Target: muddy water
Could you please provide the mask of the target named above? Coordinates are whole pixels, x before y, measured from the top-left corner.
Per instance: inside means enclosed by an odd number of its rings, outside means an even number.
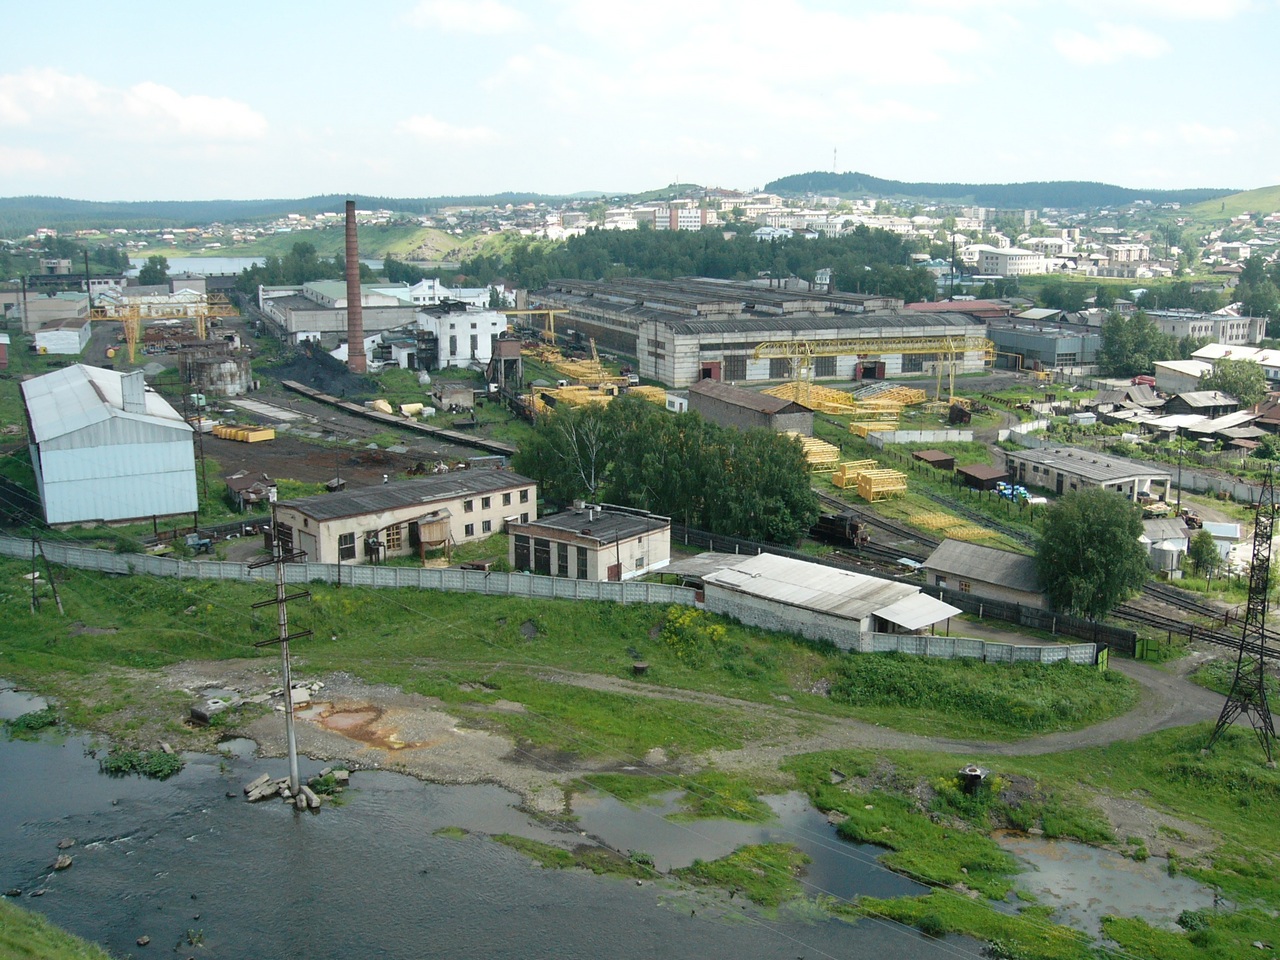
[[[1153,925],[1173,928],[1181,910],[1212,908],[1213,890],[1183,875],[1169,877],[1165,858],[1151,858],[1140,863],[1115,853],[1072,842],[1009,834],[1000,838],[1000,844],[1030,869],[1017,878],[1016,886],[1035,895],[1040,902],[1055,908],[1057,921],[1096,935],[1101,933],[1101,918],[1106,914],[1144,919]]]
[[[979,944],[957,938],[931,942],[913,930],[870,921],[853,926],[812,916],[812,910],[765,919],[734,901],[571,871],[545,871],[483,835],[507,831],[562,844],[577,839],[538,825],[515,808],[516,797],[494,786],[432,786],[396,774],[356,772],[346,806],[303,815],[280,803],[246,804],[239,789],[261,773],[284,774],[282,761],[257,761],[239,740],[222,756],[188,755],[185,771],[164,783],[100,775],[88,738],[46,735],[36,742],[0,740],[0,891],[19,889],[21,904],[123,956],[139,953],[134,941],[144,934],[161,953],[214,958],[311,957],[321,960],[372,956],[409,960],[425,957],[595,958],[720,957],[848,957],[890,960],[976,955]],[[593,826],[603,835],[634,839],[638,848],[668,849],[674,842],[648,830],[663,830],[646,814],[638,832],[630,821],[642,815],[621,807]],[[825,825],[805,820],[799,799],[776,800],[781,821],[800,831]],[[0,691],[0,710],[10,717],[40,707],[20,694]],[[75,838],[73,867],[55,874],[50,868],[60,839]],[[824,886],[840,884],[842,858],[810,871]],[[434,834],[447,825],[472,831],[459,841]],[[303,759],[303,776],[316,772],[320,764]]]

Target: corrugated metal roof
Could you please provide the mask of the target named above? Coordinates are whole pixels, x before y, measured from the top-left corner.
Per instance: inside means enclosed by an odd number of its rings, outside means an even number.
[[[728,568],[704,575],[704,583],[784,604],[844,618],[860,621],[891,608],[900,601],[919,595],[919,587],[770,554],[759,554]]]
[[[781,413],[802,413],[811,412],[809,408],[796,402],[737,387],[710,379],[703,379],[689,386],[688,391],[691,396],[696,394],[710,397],[728,404],[770,415]]]
[[[901,599],[888,607],[876,611],[876,616],[910,631],[919,630],[961,613],[960,609],[928,595],[921,593]]]
[[[843,336],[883,330],[893,333],[907,329],[920,330],[929,335],[937,328],[947,328],[946,333],[956,332],[960,335],[980,335],[986,328],[985,324],[967,315],[959,313],[933,313],[914,315],[892,311],[861,313],[817,313],[811,312],[753,317],[729,316],[722,319],[706,318],[683,318],[675,314],[665,314],[655,319],[676,334],[685,335],[749,332],[773,334],[772,339],[784,339],[787,333],[831,332],[832,336]]]
[[[971,579],[1031,593],[1040,593],[1041,589],[1034,559],[1028,556],[994,548],[947,538],[930,555],[923,565],[925,569],[956,576],[965,576]]]
[[[178,429],[190,434],[191,428],[164,398],[150,390],[145,393],[145,413],[126,412],[123,407],[121,373],[76,363],[25,382],[21,386],[36,443],[44,443],[114,418],[137,423],[163,426],[167,430]]]
[[[279,502],[278,507],[287,507],[320,521],[398,509],[418,503],[426,504],[471,495],[478,495],[533,485],[535,481],[507,470],[468,470],[390,483],[340,493],[316,495]]]

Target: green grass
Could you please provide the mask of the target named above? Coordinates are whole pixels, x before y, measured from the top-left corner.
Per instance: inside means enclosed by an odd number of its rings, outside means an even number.
[[[55,726],[58,722],[58,716],[56,710],[50,706],[42,710],[30,712],[4,722],[4,726],[8,734],[15,739],[33,739],[40,730]]]
[[[59,928],[39,914],[10,903],[7,898],[0,898],[0,955],[9,960],[111,960],[110,955],[99,947]]]
[[[470,835],[469,831],[463,828],[455,826],[445,826],[433,831],[433,836],[454,840],[460,840],[464,839]]]
[[[1190,680],[1196,684],[1224,695],[1230,692],[1237,665],[1235,659],[1217,659],[1206,662],[1190,675]],[[1274,674],[1268,672],[1263,678],[1270,704],[1280,706],[1280,682]]]
[[[359,230],[361,256],[383,259],[389,254],[403,260],[425,243],[434,255],[428,259],[452,260],[463,242],[437,229],[406,225],[362,225]],[[345,234],[340,223],[334,227],[322,230],[304,230],[268,235],[245,244],[227,244],[216,250],[182,249],[173,251],[172,256],[193,257],[248,257],[285,256],[298,243],[309,243],[316,249],[318,257],[328,259],[345,253]]]
[[[793,846],[786,844],[744,845],[726,857],[713,861],[695,860],[691,866],[672,871],[674,876],[692,883],[710,885],[741,893],[753,902],[766,907],[775,907],[804,894],[800,878],[811,858]]]
[[[650,879],[654,877],[652,866],[644,862],[643,856],[624,857],[607,848],[584,844],[570,850],[511,834],[496,834],[492,839],[539,863],[545,869],[586,869],[598,875],[610,875],[638,879]]]
[[[1273,185],[1230,195],[1222,198],[1207,200],[1191,206],[1182,208],[1181,214],[1199,223],[1217,223],[1228,221],[1235,216],[1247,213],[1269,213],[1280,209],[1280,186]]]
[[[683,809],[669,817],[675,822],[705,819],[725,819],[749,822],[764,822],[773,818],[772,809],[757,797],[761,789],[769,786],[714,770],[705,770],[693,775],[666,774],[651,776],[624,774],[591,774],[583,777],[581,783],[584,787],[597,790],[630,804],[652,804],[658,802],[658,795],[675,790],[683,791],[678,803]]]

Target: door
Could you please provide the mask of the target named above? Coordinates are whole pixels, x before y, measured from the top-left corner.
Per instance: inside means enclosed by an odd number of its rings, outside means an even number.
[[[621,574],[622,570],[620,562],[608,566],[607,571],[607,577],[608,581],[615,582],[621,581]]]
[[[302,559],[305,562],[318,562],[318,557],[316,539],[314,535],[304,532],[299,532],[299,546],[304,555]]]

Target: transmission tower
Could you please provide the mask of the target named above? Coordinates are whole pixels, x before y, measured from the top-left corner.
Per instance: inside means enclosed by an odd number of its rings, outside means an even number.
[[[1268,602],[1269,572],[1276,505],[1272,469],[1268,467],[1257,509],[1247,606],[1236,670],[1228,696],[1207,746],[1210,750],[1230,725],[1241,715],[1247,716],[1262,746],[1269,767],[1275,767],[1272,744],[1276,735],[1265,686],[1266,643],[1265,624]]]

